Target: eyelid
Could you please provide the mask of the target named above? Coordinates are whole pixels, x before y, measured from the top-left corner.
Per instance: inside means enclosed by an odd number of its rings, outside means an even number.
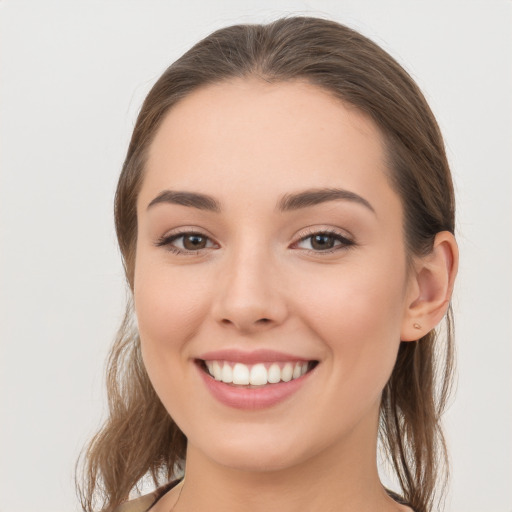
[[[289,247],[293,249],[297,249],[317,255],[320,254],[327,254],[341,250],[348,249],[356,245],[352,235],[338,228],[317,226],[311,226],[304,229],[295,236],[295,240]],[[197,255],[215,248],[219,248],[219,244],[204,229],[193,226],[184,226],[168,232],[157,239],[153,244],[157,247],[162,247],[175,254],[192,255]],[[298,247],[300,243],[316,235],[324,235],[331,236],[340,242],[331,248],[323,250],[302,248]],[[200,248],[196,250],[190,250],[173,246],[172,242],[187,235],[197,235],[206,238],[212,246]]]
[[[215,241],[213,237],[200,228],[191,226],[185,226],[166,233],[157,239],[154,243],[155,247],[162,247],[170,252],[177,254],[190,255],[197,255],[214,248],[218,248],[219,244]],[[205,238],[212,243],[213,246],[201,248],[194,250],[188,250],[173,246],[172,242],[187,235],[197,235]]]
[[[297,236],[295,241],[291,245],[292,248],[304,250],[304,251],[318,255],[327,254],[342,250],[346,250],[356,245],[353,236],[347,233],[346,231],[331,227],[323,227],[320,226],[316,227],[309,227],[304,231],[300,232]],[[341,242],[341,243],[329,249],[320,250],[308,249],[302,249],[296,246],[300,243],[316,235],[326,235],[331,236]]]

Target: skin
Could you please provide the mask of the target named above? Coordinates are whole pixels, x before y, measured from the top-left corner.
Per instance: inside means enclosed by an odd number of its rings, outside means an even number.
[[[456,246],[450,234],[439,234],[432,254],[408,268],[402,228],[403,214],[400,198],[390,186],[381,133],[368,117],[313,85],[297,82],[270,84],[252,78],[205,87],[180,101],[165,118],[151,146],[138,203],[138,234],[134,287],[134,295],[144,361],[151,380],[163,404],[188,438],[186,484],[168,493],[151,510],[168,512],[180,497],[174,510],[244,510],[252,512],[410,510],[389,499],[380,482],[376,462],[376,444],[380,396],[393,368],[400,340],[417,339],[436,325],[446,311],[456,265]],[[218,402],[205,387],[194,360],[203,352],[229,348],[278,350],[320,362],[299,391],[278,405],[255,411],[234,409]],[[371,207],[352,200],[340,199],[284,212],[275,207],[285,195],[311,189],[336,187],[363,197]],[[217,212],[165,202],[147,206],[166,189],[212,195],[221,207]],[[201,232],[208,244],[201,250],[176,253],[183,245],[183,237],[158,247],[159,240],[179,232]],[[334,250],[329,252],[312,245],[311,235],[327,231]],[[419,322],[421,331],[412,327]]]

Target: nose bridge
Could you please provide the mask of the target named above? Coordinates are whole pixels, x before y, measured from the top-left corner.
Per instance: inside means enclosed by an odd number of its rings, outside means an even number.
[[[245,236],[235,246],[231,247],[226,256],[222,286],[218,296],[216,311],[217,319],[223,323],[234,326],[241,330],[249,330],[260,329],[264,326],[274,325],[282,322],[286,314],[286,308],[285,299],[279,286],[278,272],[276,259],[268,243],[256,242],[255,237]]]

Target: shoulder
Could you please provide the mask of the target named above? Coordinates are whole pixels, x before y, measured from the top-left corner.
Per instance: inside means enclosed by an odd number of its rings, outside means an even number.
[[[386,489],[387,494],[397,503],[402,506],[400,509],[401,510],[409,512],[415,512],[409,504],[403,497],[396,493],[388,489]]]
[[[151,493],[123,503],[113,510],[115,512],[148,512],[159,499],[182,480],[176,480],[157,489]]]
[[[156,490],[154,492],[126,502],[117,507],[113,512],[147,512],[158,499],[158,494]]]

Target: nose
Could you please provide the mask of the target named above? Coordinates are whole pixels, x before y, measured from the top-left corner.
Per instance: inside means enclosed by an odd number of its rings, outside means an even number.
[[[255,333],[269,329],[283,323],[288,314],[287,303],[279,271],[269,255],[254,252],[250,254],[239,252],[236,256],[226,261],[213,309],[215,320],[224,326],[235,329],[244,334]]]

